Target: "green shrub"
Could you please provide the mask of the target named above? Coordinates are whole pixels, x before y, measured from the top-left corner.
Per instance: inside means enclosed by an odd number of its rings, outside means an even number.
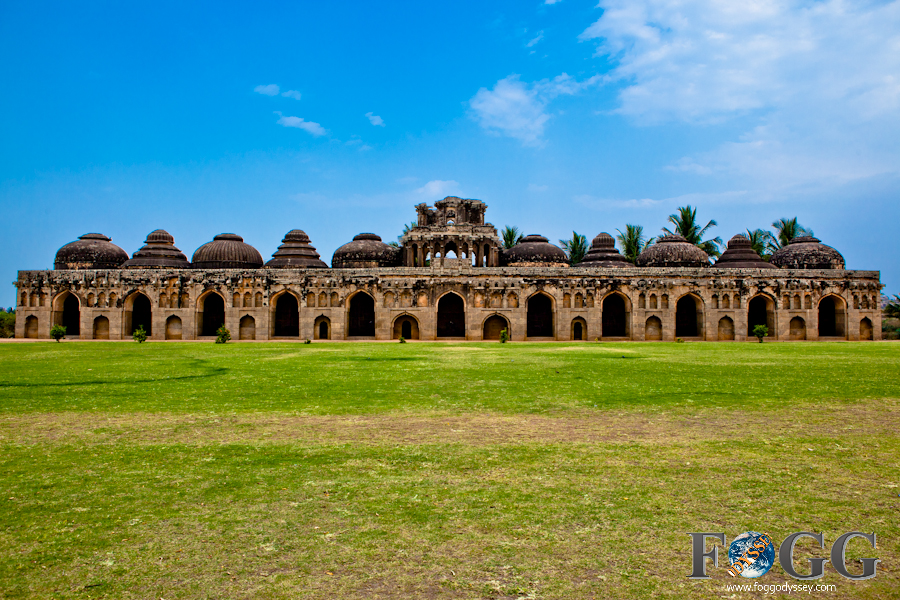
[[[311,339],[307,338],[304,343],[306,344],[310,344],[312,343]]]
[[[399,343],[403,344],[406,343],[406,339],[402,336],[400,336],[399,339]]]
[[[54,325],[50,331],[50,336],[58,342],[66,335],[66,327],[62,325]]]
[[[500,333],[500,337],[499,339],[500,343],[507,343],[509,340],[509,334],[508,329],[504,328]]]
[[[135,329],[133,333],[133,340],[139,343],[142,343],[147,340],[147,333],[144,329],[142,325],[139,325],[137,329]]]
[[[229,330],[223,324],[217,331],[217,337],[215,343],[219,344],[223,344],[231,340],[231,335]]]
[[[753,335],[758,338],[759,343],[763,343],[763,338],[769,335],[769,331],[767,325],[756,325],[753,329]]]
[[[10,308],[4,311],[0,308],[0,337],[5,338],[12,338],[15,334],[15,309]]]
[[[675,339],[676,343],[684,343],[684,339],[679,337]]]

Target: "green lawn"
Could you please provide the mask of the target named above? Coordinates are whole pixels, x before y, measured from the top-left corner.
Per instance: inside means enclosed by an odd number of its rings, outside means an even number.
[[[878,550],[855,539],[846,552],[851,571],[859,571],[858,557],[881,558],[875,580],[848,582],[827,565],[823,583],[836,585],[829,598],[896,598],[900,576],[900,343],[704,344],[324,344],[100,343],[0,343],[0,598],[634,598],[731,597],[726,570],[711,568],[712,581],[690,581],[690,531],[725,531],[729,541],[747,529],[769,533],[779,544],[791,531],[825,532],[826,550],[801,541],[795,553],[798,571],[809,570],[805,557],[826,555],[837,536],[852,530],[878,533]],[[796,583],[776,565],[759,584]],[[736,598],[781,596],[738,591]]]

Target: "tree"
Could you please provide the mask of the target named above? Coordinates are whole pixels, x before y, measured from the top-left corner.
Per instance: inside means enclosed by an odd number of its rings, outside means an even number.
[[[619,229],[616,237],[620,245],[622,254],[630,262],[634,263],[639,255],[650,245],[654,242],[655,238],[644,239],[642,226],[638,225],[627,224],[625,234]]]
[[[574,266],[581,262],[588,250],[588,246],[586,236],[573,231],[571,240],[559,240],[569,259],[570,266]]]
[[[769,246],[772,253],[777,250],[789,244],[795,237],[808,236],[813,236],[814,234],[812,230],[799,224],[797,217],[789,219],[783,218],[775,221],[772,225],[775,230],[775,234],[771,236]]]
[[[753,335],[758,338],[759,343],[763,343],[763,339],[769,334],[768,327],[764,325],[759,324],[754,326],[753,331]]]
[[[667,219],[676,227],[674,232],[666,228],[661,229],[668,235],[677,234],[682,236],[689,242],[699,247],[712,257],[718,257],[721,253],[719,246],[723,244],[721,238],[717,237],[707,240],[702,239],[709,228],[717,226],[716,220],[710,220],[702,229],[696,219],[696,209],[688,205],[678,208],[678,213],[670,215]]]
[[[229,331],[224,324],[217,329],[217,337],[215,341],[216,344],[224,344],[231,340],[231,335]]]
[[[133,332],[133,340],[139,343],[143,343],[147,338],[147,332],[144,330],[143,325],[139,325]]]
[[[504,249],[510,249],[523,240],[523,236],[518,228],[514,226],[505,226],[501,232],[502,241]]]
[[[12,338],[15,334],[15,311],[12,307],[4,311],[0,310],[0,337],[5,338]]]
[[[62,325],[54,325],[50,330],[50,336],[58,342],[66,335],[66,327]]]
[[[747,229],[747,236],[750,240],[752,249],[765,260],[768,261],[771,256],[770,249],[774,238],[771,232],[763,229],[751,230]]]
[[[896,295],[892,297],[888,297],[888,301],[885,306],[883,310],[884,315],[890,318],[900,318],[900,295]]]

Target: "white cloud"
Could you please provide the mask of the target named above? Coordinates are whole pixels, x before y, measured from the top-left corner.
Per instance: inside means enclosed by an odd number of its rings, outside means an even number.
[[[295,99],[300,100],[302,95],[300,91],[294,90],[288,90],[280,94],[281,96]]]
[[[430,197],[437,197],[442,198],[448,195],[459,193],[459,183],[453,180],[433,180],[428,182],[423,186],[415,190],[416,193],[422,195]]]
[[[269,96],[274,96],[278,94],[280,90],[279,86],[275,84],[271,84],[267,85],[259,85],[254,88],[254,92]]]
[[[377,126],[386,127],[382,117],[373,114],[373,112],[369,112],[365,114],[365,115],[373,126]]]
[[[529,48],[535,45],[543,39],[544,35],[542,30],[538,35],[533,38],[526,43],[525,46]]]
[[[560,2],[563,0],[545,0],[544,4],[547,5],[552,5]]]
[[[481,88],[469,102],[472,117],[487,131],[512,137],[529,146],[541,145],[545,126],[550,117],[545,110],[548,103],[560,95],[570,95],[578,93],[587,87],[595,84],[600,80],[598,76],[579,82],[564,73],[551,80],[542,80],[529,85],[521,81],[518,75],[511,75],[497,82],[492,90]]]
[[[548,190],[550,186],[544,185],[538,185],[533,183],[529,183],[527,187],[527,191],[532,192],[543,192]]]
[[[281,116],[277,122],[277,123],[283,126],[297,128],[304,130],[316,137],[324,135],[328,132],[318,123],[309,121],[302,118],[294,116]]]

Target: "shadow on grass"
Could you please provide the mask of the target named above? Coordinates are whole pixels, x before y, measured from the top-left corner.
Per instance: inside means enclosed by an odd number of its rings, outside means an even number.
[[[211,369],[205,374],[139,379],[101,380],[56,382],[14,383],[8,383],[0,382],[0,389],[9,388],[30,388],[34,389],[47,387],[51,388],[64,387],[87,386],[102,386],[119,384],[124,385],[155,383],[163,381],[174,381],[207,379],[224,375],[230,370],[226,368],[220,367]]]

